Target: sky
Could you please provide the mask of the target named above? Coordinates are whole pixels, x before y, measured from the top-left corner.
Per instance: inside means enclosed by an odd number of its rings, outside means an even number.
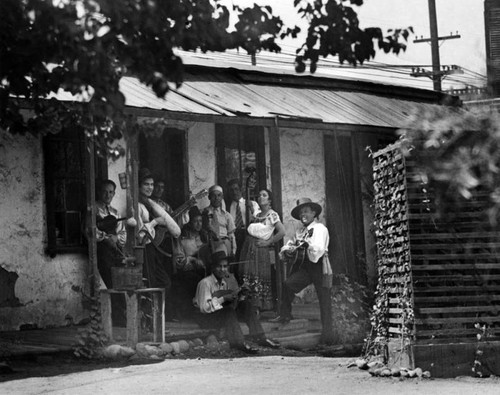
[[[379,79],[381,75],[388,82],[432,89],[432,81],[425,77],[416,78],[409,76],[410,69],[394,69],[389,73],[386,65],[432,65],[430,43],[413,43],[413,39],[422,37],[426,38],[430,37],[428,0],[365,0],[363,6],[355,8],[358,13],[361,27],[377,26],[385,30],[392,28],[413,27],[415,35],[409,39],[407,51],[397,56],[378,52],[374,60],[354,72],[362,79]],[[467,84],[474,86],[481,86],[485,84],[486,70],[484,20],[484,0],[435,0],[439,37],[458,33],[462,38],[443,41],[440,44],[440,65],[457,65],[464,68],[465,74],[460,76],[449,76],[443,82],[443,89],[460,88]],[[243,6],[251,6],[255,3],[272,7],[275,14],[280,16],[285,23],[292,25],[307,26],[306,22],[301,20],[293,6],[293,0],[225,0],[221,2],[229,6],[234,3]],[[341,68],[335,58],[329,58],[318,72],[333,75],[349,75],[350,71]],[[291,59],[300,42],[287,40],[282,43],[283,53],[288,54]],[[256,62],[266,65],[266,59],[272,59],[273,55],[259,54]],[[382,74],[381,69],[385,70]]]

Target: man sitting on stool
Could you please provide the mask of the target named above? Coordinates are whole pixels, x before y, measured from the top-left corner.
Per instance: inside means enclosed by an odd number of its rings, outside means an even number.
[[[225,251],[218,251],[212,255],[211,269],[212,274],[201,280],[198,284],[196,294],[193,300],[195,306],[200,312],[197,317],[201,327],[210,328],[225,328],[227,338],[231,348],[237,349],[249,354],[255,354],[259,351],[246,343],[238,321],[239,317],[248,325],[250,337],[260,346],[275,348],[280,348],[278,343],[266,338],[264,331],[258,318],[256,310],[249,300],[242,295],[233,276],[228,273],[228,260]]]

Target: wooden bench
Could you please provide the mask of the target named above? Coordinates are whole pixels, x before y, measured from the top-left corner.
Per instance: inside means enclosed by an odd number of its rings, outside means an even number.
[[[111,294],[123,294],[126,302],[126,343],[130,346],[135,346],[139,341],[140,327],[139,302],[141,294],[151,294],[153,304],[152,308],[153,330],[153,342],[165,341],[165,288],[143,288],[132,290],[104,289],[100,290],[101,312],[103,328],[104,331],[111,341],[113,341],[112,306],[111,303]]]

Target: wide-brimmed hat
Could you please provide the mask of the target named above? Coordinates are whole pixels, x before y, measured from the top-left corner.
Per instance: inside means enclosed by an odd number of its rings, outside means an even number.
[[[291,212],[292,217],[298,220],[300,220],[299,214],[302,207],[309,206],[316,214],[316,216],[319,216],[322,211],[322,207],[317,203],[313,202],[310,198],[300,198],[297,200],[297,204],[296,206]]]

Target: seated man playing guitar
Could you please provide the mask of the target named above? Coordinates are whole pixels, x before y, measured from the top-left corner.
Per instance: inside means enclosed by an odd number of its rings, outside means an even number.
[[[279,348],[279,344],[267,338],[257,316],[256,309],[244,294],[245,290],[239,288],[234,277],[228,273],[228,259],[225,251],[218,251],[212,257],[211,268],[212,274],[206,277],[199,282],[193,302],[199,313],[196,317],[201,327],[216,328],[224,328],[230,347],[244,352],[248,354],[255,354],[259,351],[246,343],[237,318],[243,319],[249,327],[250,337],[259,345],[266,347]]]

